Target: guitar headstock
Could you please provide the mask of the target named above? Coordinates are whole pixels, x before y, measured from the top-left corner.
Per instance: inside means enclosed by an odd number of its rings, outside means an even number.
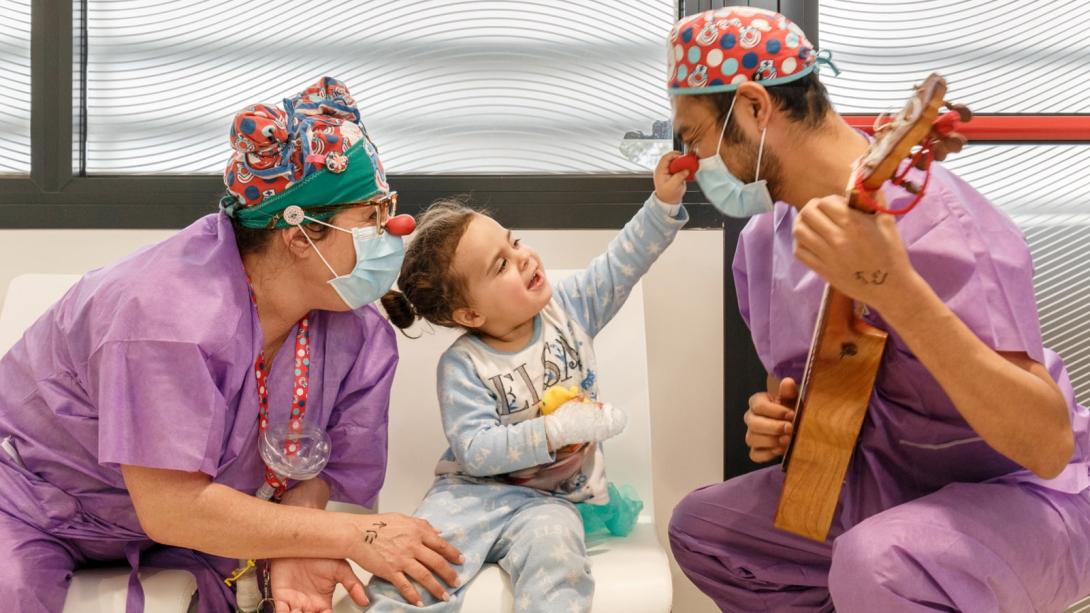
[[[971,112],[963,105],[947,103],[944,99],[947,89],[945,78],[932,72],[915,90],[914,94],[900,112],[881,123],[876,123],[874,138],[867,151],[857,162],[849,187],[849,199],[852,207],[869,212],[886,211],[870,196],[889,180],[913,193],[920,194],[927,185],[920,186],[904,180],[906,173],[896,174],[904,159],[911,159],[913,166],[926,171],[933,159],[944,160],[948,154],[959,152],[968,140],[955,131],[960,123],[971,120]],[[944,105],[948,110],[940,116],[939,111]]]

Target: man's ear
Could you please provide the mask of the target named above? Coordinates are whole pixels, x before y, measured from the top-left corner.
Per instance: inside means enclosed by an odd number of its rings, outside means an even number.
[[[748,81],[739,85],[735,95],[740,98],[735,106],[742,106],[745,110],[741,118],[743,122],[753,122],[758,132],[768,126],[775,108],[767,89],[757,82]],[[740,109],[736,108],[736,112]]]
[[[485,317],[470,307],[460,307],[453,310],[451,317],[454,322],[463,327],[469,329],[476,329],[482,327],[486,321]]]

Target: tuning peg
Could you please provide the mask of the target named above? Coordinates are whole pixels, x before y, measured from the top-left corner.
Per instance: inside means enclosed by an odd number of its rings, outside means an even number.
[[[959,133],[954,132],[943,138],[942,142],[946,150],[951,153],[959,153],[967,143],[968,139],[966,137]]]
[[[944,161],[951,152],[950,146],[951,142],[946,139],[942,139],[932,144],[931,149],[933,159],[940,161]]]
[[[942,138],[954,132],[957,128],[960,121],[960,115],[955,111],[951,110],[944,113],[934,120],[932,124],[932,132]]]
[[[966,105],[955,103],[951,103],[944,101],[944,105],[951,111],[956,112],[961,122],[969,122],[972,118],[972,112]]]

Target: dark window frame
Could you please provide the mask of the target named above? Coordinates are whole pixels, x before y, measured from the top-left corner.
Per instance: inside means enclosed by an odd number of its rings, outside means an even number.
[[[85,79],[85,62],[73,62],[75,1],[71,0],[35,0],[31,7],[31,174],[0,176],[0,228],[24,229],[45,228],[177,229],[214,210],[224,187],[216,175],[89,175],[73,170],[73,137],[85,140],[85,126],[78,126],[80,134],[74,136],[73,70],[81,70]],[[400,194],[405,212],[413,213],[440,196],[469,193],[477,203],[490,209],[503,224],[522,229],[595,229],[620,228],[643,203],[653,188],[649,173],[596,174],[391,174],[389,178]],[[692,219],[687,228],[720,229],[722,221],[693,184],[685,197]],[[82,35],[77,43],[83,57],[87,42]],[[679,15],[685,0],[679,0]]]

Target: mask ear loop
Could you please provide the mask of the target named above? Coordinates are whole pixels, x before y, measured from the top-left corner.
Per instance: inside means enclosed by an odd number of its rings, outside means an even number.
[[[378,229],[378,226],[371,226],[370,225],[360,228],[355,228],[363,235],[363,239],[366,240],[377,237],[381,233]],[[330,224],[324,221],[306,216],[304,214],[302,218],[307,221],[321,225],[343,232],[354,235],[354,231]]]
[[[756,165],[755,172],[755,177],[754,182],[759,182],[759,175],[763,153],[763,149],[767,132],[767,125],[762,131]]]
[[[767,132],[767,126],[762,129],[762,133],[759,148],[755,172],[755,183],[759,181],[759,173],[760,171],[764,145]],[[774,206],[768,206],[768,211],[773,210]],[[770,202],[771,198],[769,198]]]
[[[737,100],[737,93],[732,99],[726,118],[724,119],[723,126],[721,129],[720,138],[717,145],[716,157],[719,157],[725,133],[725,131],[733,111],[734,106]]]
[[[309,221],[341,231],[346,231],[346,230],[307,216],[303,212],[300,206],[294,205],[285,209],[283,216],[285,222],[294,227],[299,229],[310,245],[327,268],[336,279],[340,276],[324,257],[314,242],[306,231],[302,226],[303,221]]]

